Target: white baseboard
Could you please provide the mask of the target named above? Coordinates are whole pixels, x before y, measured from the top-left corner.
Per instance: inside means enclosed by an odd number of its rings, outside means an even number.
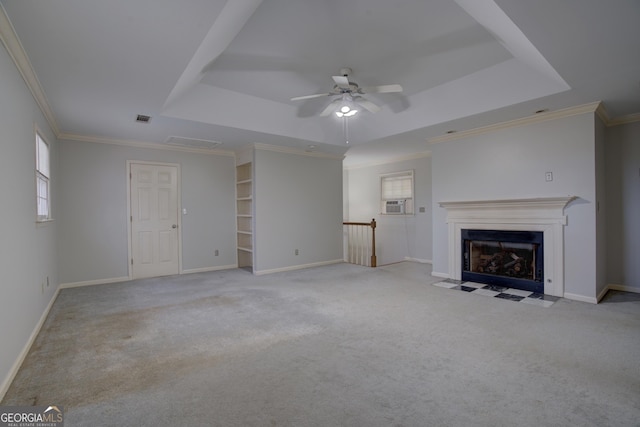
[[[608,285],[596,296],[596,300],[598,304],[610,289],[610,285]]]
[[[594,298],[575,294],[567,293],[564,294],[564,298],[570,299],[578,301],[591,303],[596,304],[600,302],[604,297],[609,290],[623,291],[625,292],[640,293],[640,288],[636,287],[629,286],[616,284],[609,284]]]
[[[265,270],[254,270],[254,275],[263,275],[275,273],[282,272],[297,270],[327,265],[341,263],[345,262],[341,259],[335,260],[312,263],[292,266],[280,268]]]
[[[435,277],[445,278],[446,279],[450,278],[450,275],[447,273],[436,272],[432,272],[431,275]]]
[[[420,263],[427,264],[432,264],[432,260],[422,259],[407,257],[405,257],[404,260],[407,261]]]
[[[58,287],[55,292],[41,316],[38,322],[34,328],[29,338],[0,386],[0,401],[3,399],[26,357],[40,331],[60,291],[60,287]]]
[[[65,283],[60,285],[59,288],[62,289],[98,285],[116,283],[121,282],[125,282],[133,280],[133,278],[126,276],[112,278],[75,282]],[[229,269],[238,268],[237,264],[232,264],[234,265],[229,265],[199,268],[195,269],[184,270],[179,274],[186,274],[197,273],[221,270]]]
[[[183,270],[181,274],[187,274],[198,273],[214,271],[232,269],[238,268],[238,264],[233,264],[231,265],[226,265],[210,267],[199,268],[193,269]]]
[[[569,293],[565,292],[563,296],[564,298],[577,301],[589,303],[596,304],[598,303],[598,299],[595,297],[589,297],[577,294]]]
[[[636,293],[640,293],[640,287],[629,286],[625,285],[615,284],[610,284],[606,287],[611,290],[612,290],[628,292]]]
[[[106,284],[121,282],[124,282],[132,280],[129,276],[124,276],[122,277],[113,278],[105,279],[100,279],[87,281],[73,282],[61,284],[58,289],[63,289],[79,287]]]

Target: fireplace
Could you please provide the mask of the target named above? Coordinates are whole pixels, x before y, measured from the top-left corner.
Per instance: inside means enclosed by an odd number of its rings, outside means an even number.
[[[532,231],[479,230],[473,229],[461,229],[461,245],[462,249],[461,264],[461,280],[504,286],[539,293],[544,293],[544,259],[543,232]]]
[[[535,257],[536,266],[532,272],[531,281],[542,288],[544,294],[562,297],[564,293],[564,228],[567,224],[567,217],[563,211],[568,204],[577,198],[573,196],[523,199],[439,202],[440,206],[447,210],[448,237],[448,272],[437,275],[456,280],[463,280],[464,240],[462,236],[463,230],[475,230],[485,232],[538,232],[542,234],[542,241],[528,242],[535,255],[528,255]],[[483,242],[495,242],[476,249],[485,251],[485,256],[478,259],[487,259],[491,245],[496,245],[495,239],[484,237],[476,240]],[[519,247],[512,247],[514,255],[519,258]],[[491,274],[490,280],[502,280],[500,276]],[[497,242],[509,241],[512,239],[503,239],[501,234]],[[479,281],[477,277],[465,280]],[[518,287],[510,283],[507,287]],[[483,275],[481,279],[486,279],[488,275]],[[508,251],[506,256],[513,257]]]

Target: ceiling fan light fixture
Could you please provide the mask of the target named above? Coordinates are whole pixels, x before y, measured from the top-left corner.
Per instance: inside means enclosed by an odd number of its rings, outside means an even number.
[[[342,97],[342,101],[340,104],[340,109],[334,113],[340,118],[345,117],[350,117],[355,115],[359,111],[355,108],[355,104],[352,97],[346,93]]]
[[[357,83],[349,81],[349,76],[352,71],[350,68],[342,68],[339,75],[332,76],[334,83],[333,91],[301,96],[291,98],[292,101],[305,100],[329,96],[339,96],[341,97],[330,102],[320,114],[320,117],[325,117],[334,112],[338,118],[351,117],[358,113],[358,106],[372,113],[380,112],[380,107],[360,95],[368,93],[387,93],[402,92],[402,86],[398,84],[382,85],[367,87],[360,87]]]
[[[355,109],[351,109],[347,106],[343,106],[340,110],[335,112],[336,116],[340,118],[347,117],[351,117],[355,115],[355,114],[359,111]]]

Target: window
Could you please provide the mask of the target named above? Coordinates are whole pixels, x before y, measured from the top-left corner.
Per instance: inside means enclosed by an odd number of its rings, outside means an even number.
[[[44,140],[36,131],[36,186],[37,208],[37,221],[46,221],[51,219],[50,202],[50,153],[48,144]]]
[[[380,176],[381,190],[381,212],[384,214],[414,214],[413,202],[414,184],[414,177],[413,170],[386,174]]]

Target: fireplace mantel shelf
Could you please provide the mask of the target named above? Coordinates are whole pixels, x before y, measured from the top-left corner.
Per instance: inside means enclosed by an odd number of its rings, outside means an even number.
[[[564,290],[564,248],[563,227],[568,223],[564,211],[565,207],[578,197],[572,196],[558,197],[497,200],[473,201],[459,201],[439,202],[440,206],[447,210],[447,222],[449,226],[449,278],[460,280],[462,264],[461,233],[462,229],[509,230],[538,231],[543,232],[545,245],[544,257],[545,273],[544,271],[545,294],[563,296]]]
[[[489,200],[473,201],[459,201],[439,202],[440,206],[449,210],[462,209],[468,210],[471,209],[494,209],[498,208],[507,209],[513,209],[524,208],[528,209],[535,208],[562,209],[573,200],[578,198],[575,196],[566,196],[564,197],[536,198],[520,199]]]

